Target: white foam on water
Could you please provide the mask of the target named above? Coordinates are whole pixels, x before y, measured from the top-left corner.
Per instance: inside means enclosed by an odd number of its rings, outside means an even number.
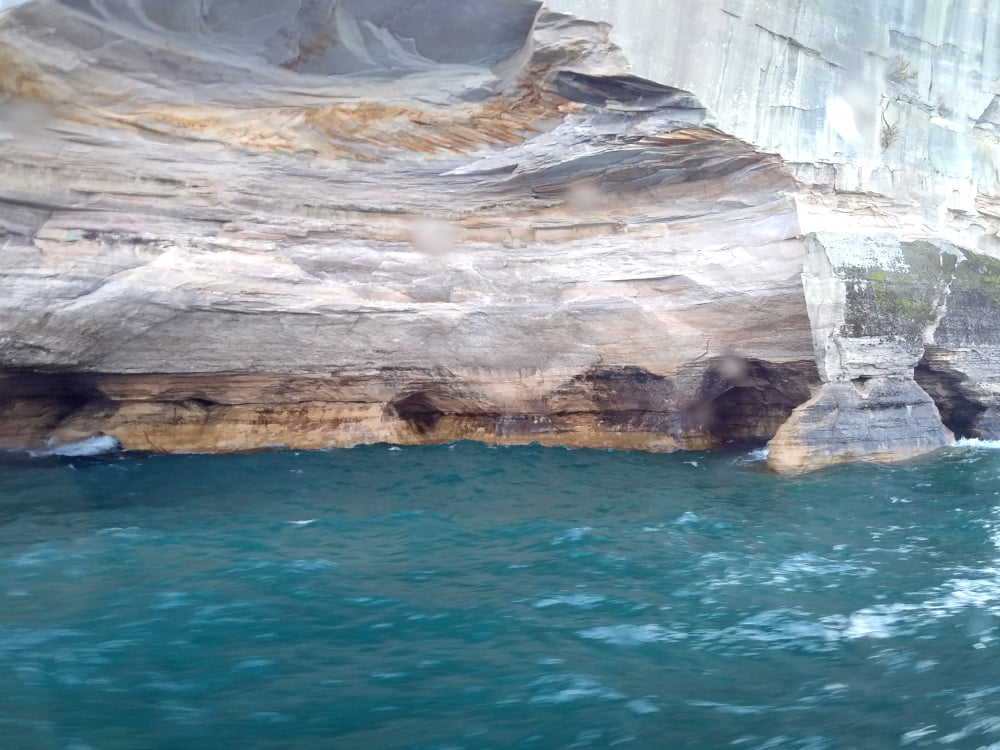
[[[622,625],[602,626],[582,630],[577,633],[583,638],[602,641],[615,645],[631,646],[659,642],[675,642],[687,638],[687,634],[677,631],[673,631],[654,624],[637,625],[627,624]]]
[[[769,448],[765,446],[740,455],[730,462],[735,465],[746,465],[760,463],[766,460],[769,454]]]
[[[79,636],[82,632],[74,629],[60,628],[50,628],[32,629],[0,627],[0,657],[7,658],[11,652],[33,649],[43,646],[48,646],[50,641],[66,638]]]
[[[397,680],[406,677],[408,673],[401,671],[378,671],[370,674],[370,678],[378,680]]]
[[[902,619],[899,614],[889,611],[875,611],[871,609],[867,611],[863,610],[851,614],[847,621],[846,626],[843,632],[845,638],[849,639],[868,638],[880,639],[891,638],[900,634],[899,625]]]
[[[71,554],[60,548],[46,546],[31,550],[22,554],[4,561],[4,564],[16,567],[42,566],[54,562],[62,562],[81,556]]]
[[[784,559],[777,565],[771,583],[782,582],[805,575],[826,576],[846,575],[860,577],[865,577],[873,575],[877,572],[875,568],[868,566],[853,565],[811,553],[799,553]]]
[[[592,677],[585,675],[568,674],[570,675],[554,675],[543,677],[531,683],[531,687],[556,686],[557,690],[542,693],[531,698],[529,703],[538,704],[562,704],[584,699],[617,700],[623,700],[627,697],[618,691],[608,687]]]
[[[258,669],[272,666],[275,662],[272,660],[264,658],[248,658],[237,663],[233,668],[234,670],[253,669]]]
[[[27,451],[31,457],[47,457],[51,456],[76,457],[94,456],[120,450],[121,446],[117,439],[108,435],[99,435],[79,440],[60,444],[53,440],[49,441],[44,449],[36,451]]]
[[[159,594],[153,604],[150,605],[150,609],[159,610],[168,610],[188,606],[191,604],[186,593],[178,591],[172,591]]]
[[[911,744],[921,739],[937,732],[936,725],[928,725],[904,733],[901,737],[900,741],[900,745],[903,746]]]
[[[568,529],[550,542],[551,545],[556,545],[568,542],[573,542],[582,540],[589,532],[593,531],[592,527],[586,526],[581,527],[575,527]]]
[[[536,608],[545,608],[560,605],[564,605],[581,608],[590,608],[604,601],[606,597],[599,595],[580,593],[579,594],[563,595],[548,597],[535,602],[532,606]]]
[[[690,700],[687,705],[709,708],[713,709],[721,713],[740,716],[745,715],[755,715],[765,713],[771,709],[767,706],[729,704],[719,702],[699,700]]]
[[[925,602],[924,606],[930,616],[941,617],[951,615],[968,608],[1000,616],[1000,569],[993,567],[984,569],[982,572],[993,577],[974,579],[952,579],[945,583],[949,588],[942,597]]]
[[[635,699],[628,701],[625,705],[628,710],[638,715],[644,715],[658,712],[661,710],[650,702],[644,699]]]
[[[332,568],[337,566],[337,563],[321,558],[309,558],[305,559],[297,559],[283,566],[286,570],[298,572],[310,572]]]
[[[987,440],[976,438],[964,438],[956,441],[954,445],[956,447],[995,450],[1000,450],[1000,440]]]
[[[109,527],[100,529],[95,532],[95,536],[102,537],[111,537],[124,540],[139,540],[147,535],[140,527],[134,526],[128,527]]]
[[[773,644],[779,646],[802,646],[808,644],[817,645],[821,647],[837,640],[839,634],[836,626],[832,626],[826,622],[826,618],[819,622],[814,622],[802,611],[792,608],[780,608],[764,611],[744,619],[738,626],[728,628],[721,632],[726,634],[728,640]]]

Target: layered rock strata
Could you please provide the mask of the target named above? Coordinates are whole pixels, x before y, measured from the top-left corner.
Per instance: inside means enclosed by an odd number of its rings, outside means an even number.
[[[382,441],[415,444],[470,438],[492,442],[667,450],[775,440],[771,463],[784,471],[858,457],[899,458],[948,441],[948,427],[959,435],[997,436],[997,325],[975,323],[975,309],[991,303],[1000,201],[989,176],[999,142],[990,108],[964,122],[993,84],[968,77],[977,63],[986,77],[994,61],[982,50],[927,46],[905,36],[914,19],[897,20],[869,70],[906,112],[923,112],[924,79],[952,69],[965,98],[948,128],[906,133],[907,150],[877,147],[879,124],[845,140],[827,120],[827,106],[801,108],[802,86],[824,72],[823,97],[849,78],[823,47],[817,59],[765,9],[721,2],[698,5],[696,17],[716,19],[740,44],[717,44],[731,71],[710,88],[681,60],[701,54],[676,41],[668,63],[639,56],[639,78],[611,37],[635,54],[639,40],[601,22],[611,11],[588,0],[559,0],[560,14],[529,0],[406,3],[399,0],[225,3],[188,0],[31,0],[0,14],[0,448],[29,448],[106,432],[127,448],[160,451],[226,451],[278,446],[312,448]],[[788,106],[814,122],[794,145],[773,137],[784,130],[729,92],[754,71],[738,62],[750,37],[769,41],[771,73],[788,78],[800,66]],[[921,323],[879,308],[877,273],[894,273],[885,288],[933,307],[936,318]],[[913,279],[891,259],[923,252],[923,240],[958,262],[952,271]],[[916,78],[895,80],[884,71],[902,48],[918,53]],[[876,248],[876,258],[855,267],[829,254],[832,246]],[[849,217],[854,237],[810,234]],[[942,190],[955,199],[928,210]],[[715,120],[696,93],[710,97]]]
[[[791,178],[779,160],[713,128],[699,102],[687,92],[631,76],[601,25],[543,11],[533,2],[472,3],[471,17],[389,14],[390,3],[329,3],[324,28],[308,12],[273,9],[285,22],[248,31],[223,17],[198,15],[200,4],[59,3],[39,0],[5,14],[0,35],[8,64],[0,73],[18,127],[2,158],[3,271],[0,275],[0,363],[6,370],[0,442],[11,447],[106,432],[127,448],[172,451],[434,442],[461,438],[655,450],[712,447],[734,439],[767,439],[817,381],[799,276],[803,254]],[[456,38],[473,25],[477,33],[458,45]]]
[[[995,233],[1000,172],[1000,7],[987,2],[903,2],[899,0],[812,0],[808,2],[759,2],[755,0],[638,0],[626,3],[613,0],[548,0],[549,7],[611,24],[611,40],[622,48],[637,74],[695,92],[726,131],[783,157],[804,187],[799,199],[807,231],[850,231],[868,234],[889,231],[911,238],[934,235],[973,249],[983,236]]]

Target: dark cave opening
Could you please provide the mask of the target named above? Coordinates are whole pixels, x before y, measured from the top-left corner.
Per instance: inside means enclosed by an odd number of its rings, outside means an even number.
[[[433,402],[430,394],[424,391],[416,391],[390,403],[399,418],[410,423],[419,434],[423,435],[433,430],[443,413]]]
[[[914,369],[914,380],[931,397],[938,409],[943,424],[958,438],[981,437],[976,425],[981,414],[986,411],[987,407],[969,398],[963,391],[961,384],[967,379],[965,375],[951,370],[936,368],[926,353]]]
[[[0,372],[0,410],[13,407],[20,403],[28,402],[38,405],[39,409],[49,415],[50,421],[54,424],[92,403],[106,401],[107,397],[96,384],[94,375],[87,373],[28,371],[16,371]]]
[[[701,431],[714,446],[745,447],[759,447],[767,443],[796,408],[810,397],[812,386],[819,382],[814,362],[784,363],[776,364],[750,359],[726,358],[705,373],[700,391],[703,400],[695,409]]]
[[[710,403],[711,416],[705,430],[720,445],[745,445],[762,446],[773,437],[779,427],[786,421],[793,410],[802,401],[791,398],[779,391],[771,388],[752,386],[740,386],[729,389],[714,399]]]
[[[194,396],[184,400],[183,404],[207,410],[217,407],[221,404],[217,401],[200,396]]]

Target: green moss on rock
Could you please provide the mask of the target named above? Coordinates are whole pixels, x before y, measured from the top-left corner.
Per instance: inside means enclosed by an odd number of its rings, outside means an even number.
[[[938,246],[928,242],[917,241],[901,245],[907,270],[897,270],[890,268],[853,266],[838,269],[845,282],[847,306],[842,334],[851,337],[887,337],[911,340],[921,338],[926,327],[935,321],[944,289],[951,280],[956,266],[957,256],[942,252]]]
[[[955,274],[955,283],[960,286],[979,290],[986,293],[996,301],[1000,303],[1000,260],[968,250],[963,250],[966,260],[957,266]]]
[[[936,341],[942,346],[958,348],[976,347],[993,344],[1000,340],[1000,260],[986,255],[963,249],[964,260],[957,265],[948,298],[947,312],[936,333]]]

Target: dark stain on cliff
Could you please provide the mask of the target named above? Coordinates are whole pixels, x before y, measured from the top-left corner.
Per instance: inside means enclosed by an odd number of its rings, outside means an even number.
[[[1000,340],[1000,260],[966,250],[962,250],[965,259],[955,269],[948,296],[946,313],[935,332],[934,339],[937,345],[947,348],[972,348],[982,345],[990,345]]]
[[[619,426],[633,430],[670,433],[673,426],[669,414],[674,397],[675,385],[671,378],[653,373],[641,367],[629,366],[593,368],[574,379],[574,385],[582,388],[602,423],[608,426]]]

